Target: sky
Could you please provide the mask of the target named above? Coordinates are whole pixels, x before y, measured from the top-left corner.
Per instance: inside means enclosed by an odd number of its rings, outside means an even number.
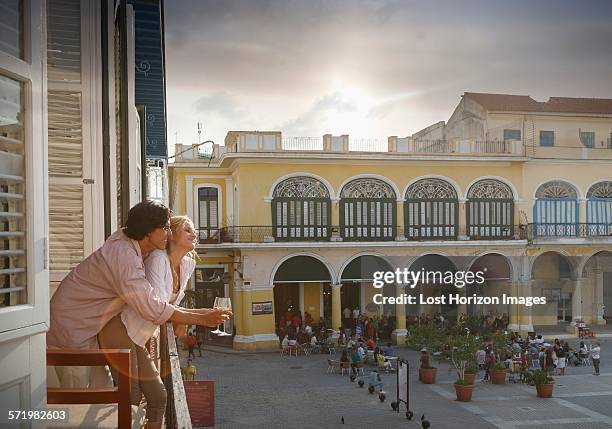
[[[406,137],[434,123],[448,120],[464,92],[483,92],[528,95],[541,102],[552,96],[612,98],[612,1],[507,1],[485,0],[481,1],[283,0],[165,0],[165,11],[168,135],[169,151],[173,152],[175,142],[186,144],[198,142],[197,122],[202,122],[201,141],[210,140],[222,144],[229,130],[282,131],[284,137],[319,137],[327,133],[364,138]]]

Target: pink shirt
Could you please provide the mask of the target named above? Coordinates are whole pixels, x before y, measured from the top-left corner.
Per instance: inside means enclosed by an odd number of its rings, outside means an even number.
[[[157,325],[161,324],[168,320],[174,311],[174,307],[165,300],[159,298],[145,276],[145,269],[141,251],[137,241],[130,239],[120,230],[112,234],[102,246],[73,269],[61,283],[51,300],[50,329],[47,334],[47,345],[51,347],[86,349],[98,349],[97,335],[110,319],[119,314],[127,304],[143,318]]]
[[[145,266],[146,276],[158,296],[165,301],[175,305],[179,304],[185,295],[186,285],[192,274],[196,265],[195,260],[187,256],[182,259],[180,269],[180,288],[177,294],[173,294],[173,282],[171,266],[166,250],[154,250],[145,259]],[[141,317],[134,308],[127,305],[121,314],[121,318],[129,336],[135,344],[144,347],[146,342],[153,336],[157,336],[158,324],[153,323]]]

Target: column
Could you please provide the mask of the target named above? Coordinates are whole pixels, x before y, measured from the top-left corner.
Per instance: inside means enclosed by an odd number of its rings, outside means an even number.
[[[523,305],[519,305],[518,317],[519,323],[519,331],[523,334],[534,331],[533,325],[532,312],[532,307],[528,307]],[[533,296],[532,285],[532,281],[530,278],[526,279],[523,278],[519,283],[517,296]]]
[[[405,339],[407,334],[406,323],[406,315],[405,304],[404,303],[400,304],[396,304],[396,329],[392,333],[392,339],[395,344],[405,344]],[[401,297],[405,290],[405,286],[396,286],[396,297]]]
[[[586,200],[584,199],[579,199],[578,203],[579,205],[579,218],[575,220],[578,223],[585,223],[587,222],[586,215]],[[578,230],[577,233],[578,235]]]
[[[457,305],[457,311],[458,317],[462,314],[466,314],[467,316],[467,304],[463,303]],[[466,295],[466,287],[463,287],[460,292],[463,297],[467,296]]]
[[[518,332],[520,329],[519,310],[519,306],[515,304],[509,304],[509,322],[507,330],[513,332]],[[511,296],[515,297],[518,296],[519,282],[511,282]]]
[[[332,329],[336,330],[342,326],[342,319],[341,296],[341,290],[342,284],[340,283],[338,284],[332,284]]]
[[[583,314],[583,308],[582,285],[582,278],[578,277],[577,279],[572,281],[573,285],[574,285],[573,289],[574,291],[572,297],[572,320],[583,320],[584,315]]]
[[[595,271],[595,280],[594,301],[593,303],[595,324],[600,325],[605,325],[606,321],[603,316],[604,314],[603,284],[603,273],[602,269],[598,268]]]

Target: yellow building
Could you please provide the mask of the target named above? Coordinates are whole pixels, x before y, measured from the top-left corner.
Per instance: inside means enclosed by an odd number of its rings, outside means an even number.
[[[461,314],[507,314],[511,331],[532,331],[535,326],[557,325],[562,329],[571,328],[570,322],[580,320],[593,324],[605,324],[612,311],[612,100],[556,98],[541,103],[526,96],[465,93],[447,124],[442,121],[406,138],[392,136],[385,140],[353,139],[347,135],[335,136],[284,138],[280,132],[228,132],[224,146],[215,145],[211,154],[200,154],[197,148],[178,145],[176,161],[170,166],[172,210],[192,216],[200,234],[199,263],[191,287],[202,291],[202,305],[211,305],[215,295],[232,297],[234,309],[235,349],[258,349],[278,347],[276,325],[290,304],[336,329],[343,323],[344,311],[358,309],[360,313],[395,315],[396,319],[395,340],[406,335],[406,316],[440,312],[451,317]],[[498,296],[545,296],[548,304],[529,307],[516,304],[487,305],[373,304],[374,295],[398,296],[406,291],[403,286],[372,287],[373,271],[395,269],[461,271],[487,268],[485,287],[458,289],[459,294]],[[427,296],[449,293],[443,289],[418,287]]]

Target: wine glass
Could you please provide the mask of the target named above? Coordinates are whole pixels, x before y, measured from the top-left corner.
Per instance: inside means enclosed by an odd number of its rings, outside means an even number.
[[[218,308],[222,308],[221,304],[225,298],[219,297],[215,297],[213,308],[217,309]],[[225,331],[220,330],[218,325],[217,330],[211,331],[212,334],[219,335],[223,334]]]
[[[218,308],[219,308],[226,311],[231,311],[232,307],[231,306],[231,299],[229,298],[219,298]],[[230,336],[231,334],[227,332],[226,331],[226,323],[230,320],[224,320],[223,325],[223,331],[219,334],[217,335],[222,336]]]

